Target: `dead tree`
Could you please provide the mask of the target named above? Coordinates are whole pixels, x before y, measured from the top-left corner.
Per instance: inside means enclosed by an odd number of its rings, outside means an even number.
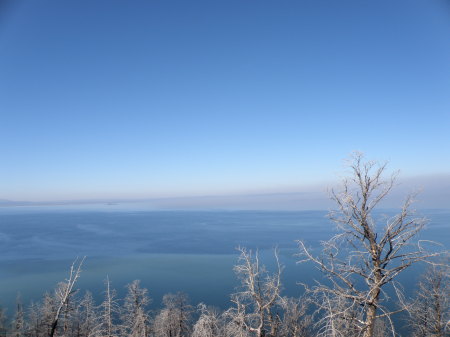
[[[312,336],[311,330],[312,322],[312,316],[307,313],[309,305],[309,301],[304,298],[295,298],[283,297],[278,300],[278,305],[282,310],[282,317],[278,333],[279,336],[286,337],[305,337]]]
[[[412,337],[444,337],[450,335],[450,266],[446,265],[440,266],[432,266],[425,274],[420,281],[416,297],[409,307],[410,318],[408,324],[412,331]]]
[[[57,306],[55,315],[51,324],[51,328],[49,336],[52,337],[54,336],[58,325],[59,320],[65,308],[68,308],[69,304],[74,292],[73,288],[76,282],[80,275],[82,263],[84,262],[84,258],[79,261],[76,259],[71,266],[68,279],[64,282],[60,283],[56,291]]]
[[[120,335],[125,335],[131,337],[146,337],[148,334],[148,318],[147,307],[150,302],[150,299],[148,295],[148,289],[140,287],[140,280],[136,280],[127,285],[128,292],[125,298],[122,316],[123,331]]]
[[[76,321],[77,327],[76,333],[72,334],[75,336],[84,337],[89,337],[98,336],[100,332],[100,327],[99,318],[92,294],[87,291],[85,295],[78,305],[77,312],[78,316]]]
[[[183,293],[179,292],[175,294],[170,293],[163,296],[163,308],[155,318],[153,326],[153,333],[159,337],[188,337],[191,333],[191,316],[193,309],[189,303],[188,296]]]
[[[57,308],[57,304],[54,296],[49,293],[45,293],[41,303],[32,303],[29,309],[28,318],[29,325],[28,334],[37,337],[48,337],[51,331],[53,322],[55,317]]]
[[[203,302],[198,305],[198,310],[200,313],[200,317],[194,325],[193,330],[191,337],[225,337],[224,328],[224,320],[219,310],[215,308],[206,306]]]
[[[24,337],[26,332],[25,320],[23,306],[20,294],[18,294],[16,300],[16,311],[14,319],[12,329],[13,327],[13,336],[16,337]]]
[[[256,337],[275,336],[280,323],[280,318],[273,310],[280,298],[281,286],[281,278],[282,268],[279,262],[277,250],[275,256],[277,266],[277,270],[273,275],[269,274],[265,267],[259,263],[259,258],[257,252],[254,257],[251,251],[248,251],[244,248],[238,248],[241,253],[238,264],[233,268],[240,279],[242,286],[240,291],[232,295],[232,301],[236,307],[228,311],[229,315],[234,316],[234,321],[243,330],[249,332]]]
[[[398,275],[413,264],[437,255],[426,250],[421,242],[413,244],[412,240],[421,230],[427,221],[423,218],[416,217],[410,207],[413,200],[413,196],[408,196],[397,214],[384,217],[382,222],[374,212],[379,203],[387,196],[395,184],[397,174],[395,173],[385,178],[386,165],[371,161],[365,161],[361,153],[355,153],[350,164],[351,174],[349,178],[343,180],[343,188],[339,191],[332,190],[332,198],[337,206],[337,210],[330,213],[330,218],[337,226],[338,233],[328,241],[323,243],[323,255],[319,257],[314,256],[301,240],[299,241],[300,251],[303,257],[301,261],[312,261],[322,270],[331,285],[320,284],[310,290],[319,296],[325,294],[322,299],[332,302],[322,304],[323,307],[329,306],[333,311],[327,313],[330,319],[339,319],[349,321],[346,315],[351,314],[352,324],[351,329],[356,330],[358,336],[373,337],[377,321],[387,320],[394,336],[394,327],[390,318],[396,311],[389,310],[383,304],[386,300],[386,288],[391,285],[394,292],[400,293],[395,281]],[[329,336],[339,336],[340,332],[331,323]],[[340,306],[336,307],[333,302],[339,302]]]
[[[103,337],[118,337],[120,328],[116,323],[119,313],[119,305],[116,298],[116,291],[113,289],[111,289],[111,284],[108,276],[105,281],[105,285],[104,300],[100,307],[100,323],[99,330],[97,335]]]

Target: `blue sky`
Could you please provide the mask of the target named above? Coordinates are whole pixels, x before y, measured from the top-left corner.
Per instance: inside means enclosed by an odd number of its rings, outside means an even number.
[[[25,200],[53,200],[111,198],[139,198],[289,192],[326,184],[335,180],[342,169],[342,161],[354,150],[364,151],[370,159],[390,160],[390,167],[401,170],[404,177],[448,177],[450,172],[450,6],[446,1],[429,0],[335,1],[313,0],[291,1],[79,1],[15,1],[2,1],[0,15],[0,199]]]

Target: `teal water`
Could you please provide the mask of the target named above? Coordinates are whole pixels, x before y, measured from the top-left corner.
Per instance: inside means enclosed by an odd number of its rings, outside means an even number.
[[[31,300],[38,300],[45,291],[51,291],[56,284],[65,278],[71,263],[77,256],[87,256],[78,287],[83,290],[88,289],[96,295],[96,299],[100,302],[104,279],[108,276],[121,297],[124,293],[126,284],[138,278],[148,288],[155,307],[159,305],[164,294],[170,292],[183,291],[189,294],[192,304],[203,302],[224,308],[229,306],[229,296],[238,284],[232,269],[238,258],[236,247],[243,246],[260,251],[261,261],[271,269],[274,262],[272,249],[276,246],[280,249],[281,260],[285,267],[283,278],[285,295],[298,296],[303,292],[298,283],[320,278],[320,272],[308,264],[296,264],[297,259],[294,255],[297,251],[295,240],[303,239],[314,249],[318,249],[320,240],[326,240],[334,234],[334,227],[326,217],[326,212],[316,211],[306,212],[261,212],[255,211],[221,212],[148,211],[136,208],[102,205],[98,208],[91,206],[86,208],[32,207],[0,208],[0,305],[11,308],[19,291],[26,304]],[[429,210],[421,212],[432,221],[420,235],[420,239],[439,240],[448,247],[450,238],[450,211]],[[421,269],[416,267],[401,277],[404,286],[409,292],[419,276]]]

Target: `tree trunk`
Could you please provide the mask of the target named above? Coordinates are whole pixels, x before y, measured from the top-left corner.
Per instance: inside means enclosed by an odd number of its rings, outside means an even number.
[[[376,306],[374,305],[370,305],[367,312],[366,323],[366,329],[363,336],[366,337],[373,337],[374,329],[376,314]]]

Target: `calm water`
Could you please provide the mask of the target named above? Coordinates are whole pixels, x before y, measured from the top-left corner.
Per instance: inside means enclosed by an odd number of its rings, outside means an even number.
[[[328,239],[333,233],[334,227],[326,217],[326,212],[317,211],[299,212],[221,212],[145,211],[137,206],[123,205],[85,207],[32,207],[0,208],[0,301],[3,306],[11,307],[19,291],[25,302],[39,299],[42,293],[49,291],[64,278],[73,259],[78,256],[87,256],[79,284],[80,289],[88,289],[98,296],[103,290],[103,280],[108,276],[121,297],[125,291],[124,286],[135,279],[140,279],[143,286],[147,287],[156,307],[161,301],[162,295],[168,292],[184,291],[189,294],[193,304],[204,302],[221,307],[229,307],[229,296],[237,284],[232,268],[237,259],[236,246],[243,246],[260,250],[263,263],[269,266],[273,265],[272,247],[278,246],[281,252],[281,259],[286,268],[284,272],[285,295],[298,296],[302,291],[297,283],[319,278],[321,274],[309,265],[297,265],[294,255],[297,251],[295,240],[304,238],[312,248],[318,247],[319,241]],[[423,239],[439,240],[448,247],[450,242],[450,211],[434,210],[421,212],[432,221],[421,235]],[[417,269],[402,277],[407,287],[417,280]]]

